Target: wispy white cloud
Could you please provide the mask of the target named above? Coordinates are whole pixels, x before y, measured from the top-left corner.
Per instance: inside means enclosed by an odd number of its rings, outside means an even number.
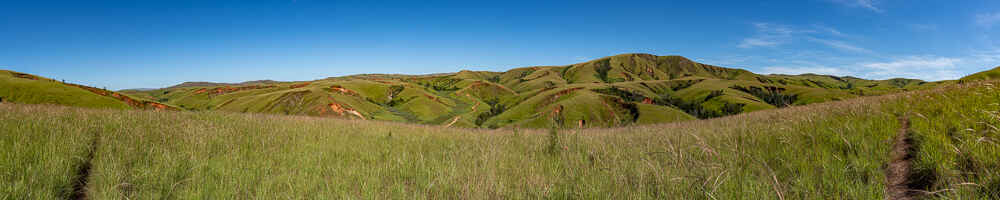
[[[895,78],[908,78],[919,79],[927,81],[954,80],[969,74],[989,69],[1000,65],[1000,63],[989,61],[1000,61],[1000,49],[993,53],[985,53],[975,56],[944,57],[932,55],[906,56],[884,59],[877,58],[861,59],[846,60],[842,57],[823,55],[787,55],[781,58],[757,57],[744,57],[738,64],[724,65],[733,67],[752,62],[766,67],[757,68],[749,67],[751,71],[762,74],[783,74],[794,75],[811,73],[816,74],[842,76],[851,76],[869,79],[881,80]]]
[[[744,48],[765,47],[773,47],[778,45],[779,43],[775,41],[770,41],[765,39],[759,38],[746,38],[737,46],[740,48]]]
[[[844,51],[859,53],[872,54],[873,52],[867,49],[853,45],[843,41],[813,38],[809,38],[810,40],[830,47]]]
[[[753,55],[729,55],[708,60],[704,60],[702,63],[712,64],[720,66],[742,68],[752,71],[759,74],[781,74],[796,75],[809,73],[826,75],[847,76],[855,76],[856,73],[849,68],[837,64],[829,65],[831,63],[843,63],[840,57],[832,57],[828,53],[824,52],[808,50],[796,51],[792,51],[778,50],[778,55],[769,56]]]
[[[871,10],[871,11],[881,13],[885,11],[883,10],[877,6],[878,2],[879,1],[873,0],[830,0],[831,2],[839,4],[850,7],[857,7],[866,9]]]
[[[760,31],[770,35],[781,36],[788,36],[797,32],[801,32],[801,30],[797,30],[788,26],[779,24],[765,23],[753,23],[754,26]]]
[[[745,39],[741,41],[738,47],[743,48],[766,47],[774,47],[786,42],[792,38],[792,35],[802,31],[796,30],[788,26],[766,23],[752,23],[757,33],[753,36]]]
[[[930,56],[911,56],[902,58],[889,62],[877,62],[864,64],[863,66],[875,69],[890,70],[897,70],[909,68],[937,69],[953,67],[962,59]]]
[[[877,3],[873,0],[856,0],[856,3],[857,5],[870,10],[877,12],[882,12],[882,10],[874,5]]]
[[[754,56],[740,55],[730,58],[724,58],[716,61],[723,66],[737,67],[744,66],[755,72],[767,74],[799,74],[808,73],[858,77],[872,79],[911,78],[931,81],[959,79],[963,76],[995,67],[1000,65],[1000,45],[987,42],[985,46],[992,46],[991,50],[979,49],[956,55],[927,55],[913,54],[895,55],[866,48],[863,44],[865,36],[853,35],[822,24],[816,24],[809,26],[793,26],[770,23],[752,23],[755,34],[741,40],[737,46],[744,49],[766,47],[767,51],[761,55]],[[1000,25],[1000,14],[980,15],[977,24],[985,26]],[[938,26],[934,24],[902,24],[916,31],[937,30]]]
[[[998,23],[1000,23],[1000,12],[996,12],[998,13],[992,13],[980,14],[976,15],[975,22],[977,25],[989,28]]]
[[[774,47],[800,39],[801,39],[801,35],[818,33],[818,31],[810,29],[800,29],[785,25],[769,23],[752,23],[756,33],[752,36],[744,39],[736,46],[742,48],[767,47]]]
[[[820,25],[814,25],[815,28],[829,34],[833,36],[842,37],[850,37],[850,36],[834,28],[826,26]]]
[[[764,74],[778,74],[795,75],[811,73],[813,74],[832,75],[842,76],[851,75],[852,73],[844,69],[831,67],[819,66],[802,67],[802,66],[791,67],[787,66],[772,66],[763,68],[761,72]]]
[[[812,28],[798,28],[786,25],[767,23],[752,23],[757,33],[754,35],[744,39],[737,45],[737,47],[746,49],[758,47],[777,47],[784,44],[800,41],[809,41],[821,44],[838,50],[855,53],[859,53],[872,54],[873,52],[869,50],[838,39],[843,39],[851,36],[831,27],[820,25],[813,25]],[[830,38],[835,35],[837,39],[823,39]]]
[[[872,62],[858,64],[865,69],[864,76],[879,79],[883,79],[903,77],[934,81],[939,80],[958,79],[962,75],[957,67],[963,60],[959,58],[955,58],[931,56],[910,56],[895,59],[887,62]]]

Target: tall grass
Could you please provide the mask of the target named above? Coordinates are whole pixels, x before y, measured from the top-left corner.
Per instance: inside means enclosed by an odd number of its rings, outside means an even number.
[[[97,199],[149,198],[210,199],[228,198],[283,199],[293,198],[402,199],[528,199],[540,198],[577,199],[880,199],[884,197],[883,169],[898,124],[896,116],[904,106],[940,108],[940,114],[916,111],[932,120],[935,115],[947,120],[981,111],[959,106],[1000,100],[1000,96],[971,87],[947,92],[940,91],[858,99],[756,112],[709,120],[608,129],[528,130],[507,129],[497,130],[463,129],[386,122],[356,121],[308,117],[241,114],[218,112],[158,112],[119,110],[90,110],[48,106],[0,104],[0,128],[2,192],[9,198],[56,198],[65,196],[68,184],[75,177],[72,170],[93,140],[98,141],[87,188],[89,197]],[[959,182],[972,182],[982,187],[995,180],[996,148],[972,146],[964,149],[976,162],[978,176],[942,176],[948,188]],[[946,163],[926,154],[951,149],[933,145],[929,139],[922,139],[920,166]],[[957,94],[983,99],[954,105],[947,101],[916,105],[935,95]],[[941,192],[949,197],[983,197],[983,190],[965,189],[955,192]],[[926,123],[918,120],[913,122],[917,133],[928,132]],[[996,143],[980,142],[974,145],[986,146]],[[983,129],[988,132],[988,126],[969,124]],[[956,124],[967,124],[961,120],[952,120]]]
[[[0,111],[0,156],[0,199],[57,199],[70,197],[73,193],[73,181],[78,179],[77,172],[88,161],[87,156],[90,152],[95,133],[104,131],[97,121],[91,117],[95,111],[88,111],[63,107],[23,106],[0,103],[3,111]]]
[[[1000,199],[1000,128],[1000,93],[1000,89],[993,83],[968,84],[957,90],[938,92],[913,93],[907,98],[892,105],[894,112],[911,114],[914,137],[918,144],[916,159],[914,166],[916,185],[933,197],[944,199]]]

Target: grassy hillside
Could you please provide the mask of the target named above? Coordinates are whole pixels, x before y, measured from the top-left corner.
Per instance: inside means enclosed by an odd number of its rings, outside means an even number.
[[[137,97],[127,94],[83,85],[61,82],[34,75],[4,70],[0,70],[0,101],[27,104],[47,104],[64,105],[93,108],[104,108],[125,109],[129,108],[155,110],[181,110],[178,108],[168,104],[151,101],[146,98],[148,95]]]
[[[974,81],[987,80],[991,80],[1000,79],[1000,67],[997,67],[990,70],[985,71],[966,76],[960,79],[960,81]]]
[[[914,175],[915,189],[932,193],[931,199],[1000,199],[1000,161],[998,104],[1000,100],[995,83],[977,83],[888,96],[855,98],[834,102],[788,107],[706,120],[604,129],[522,130],[507,128],[494,130],[454,128],[386,122],[224,112],[151,112],[127,110],[102,110],[0,103],[0,199],[67,198],[79,191],[94,199],[198,198],[203,199],[253,198],[272,199],[301,198],[402,198],[524,199],[528,198],[587,199],[883,199],[885,195],[884,172],[893,138],[901,127],[900,117],[910,118],[915,154]],[[609,96],[592,88],[577,89],[553,100],[570,99],[574,102],[607,101]],[[525,102],[547,101],[563,87],[540,92]],[[666,81],[634,93],[668,90],[673,82]],[[639,110],[654,109],[653,104],[639,104]],[[264,93],[277,96],[283,92],[260,89]],[[329,88],[323,84],[313,83],[318,88]],[[623,115],[607,113],[604,117]]]
[[[61,82],[33,75],[4,70],[0,70],[0,101],[28,104],[53,104],[74,106],[92,108],[105,108],[126,109],[131,107],[127,104],[119,100],[65,84]]]

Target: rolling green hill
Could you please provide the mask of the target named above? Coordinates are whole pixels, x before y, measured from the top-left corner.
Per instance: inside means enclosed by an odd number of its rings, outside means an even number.
[[[761,75],[744,70],[701,64],[680,56],[658,56],[647,54],[623,54],[565,66],[540,66],[516,68],[503,72],[475,71],[422,75],[364,74],[297,82],[253,81],[233,84],[201,82],[189,82],[155,90],[126,90],[115,92],[51,81],[39,81],[15,77],[16,72],[7,72],[5,79],[5,100],[23,103],[46,103],[101,107],[167,108],[196,111],[216,110],[235,112],[320,116],[366,120],[379,120],[462,127],[479,127],[488,128],[511,127],[545,128],[610,127],[638,124],[648,124],[712,118],[768,109],[925,89],[952,84],[957,81],[928,82],[912,79],[869,80],[857,78],[810,74],[796,75]],[[30,87],[26,86],[36,83],[52,85]],[[75,96],[90,96],[82,99]]]
[[[987,80],[991,80],[1000,79],[1000,66],[997,67],[986,71],[985,71],[966,76],[960,79],[960,81],[974,81]]]
[[[58,81],[34,75],[4,70],[0,70],[0,102],[8,102],[28,104],[54,104],[93,108],[103,108],[126,109],[132,108],[143,109],[152,109],[161,110],[166,109],[177,110],[174,107],[160,103],[132,97],[128,95],[120,93],[92,87]]]

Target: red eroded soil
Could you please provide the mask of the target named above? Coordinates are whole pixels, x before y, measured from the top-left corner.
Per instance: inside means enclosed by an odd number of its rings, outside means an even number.
[[[329,112],[335,113],[341,116],[346,116],[349,114],[357,117],[361,119],[365,119],[365,117],[359,112],[353,109],[338,103],[334,102],[332,102],[325,107],[321,107],[319,111],[321,115],[326,113]]]
[[[163,104],[152,102],[147,102],[147,107],[150,107],[156,110],[167,110],[172,108],[168,106]]]
[[[358,96],[358,93],[354,91],[343,87],[338,85],[334,85],[330,87],[333,90],[345,95],[354,96]]]
[[[653,100],[650,98],[647,97],[643,99],[642,103],[647,104],[654,104]]]
[[[12,72],[13,76],[19,78],[29,79],[34,80],[38,80],[40,79],[36,76],[28,74]]]
[[[431,95],[425,93],[424,96],[427,98],[439,103],[447,105],[448,104],[446,104],[439,99],[439,98],[435,96],[431,96]]]
[[[304,83],[291,85],[290,88],[290,89],[301,88],[307,86],[311,84],[311,82],[306,82]]]

